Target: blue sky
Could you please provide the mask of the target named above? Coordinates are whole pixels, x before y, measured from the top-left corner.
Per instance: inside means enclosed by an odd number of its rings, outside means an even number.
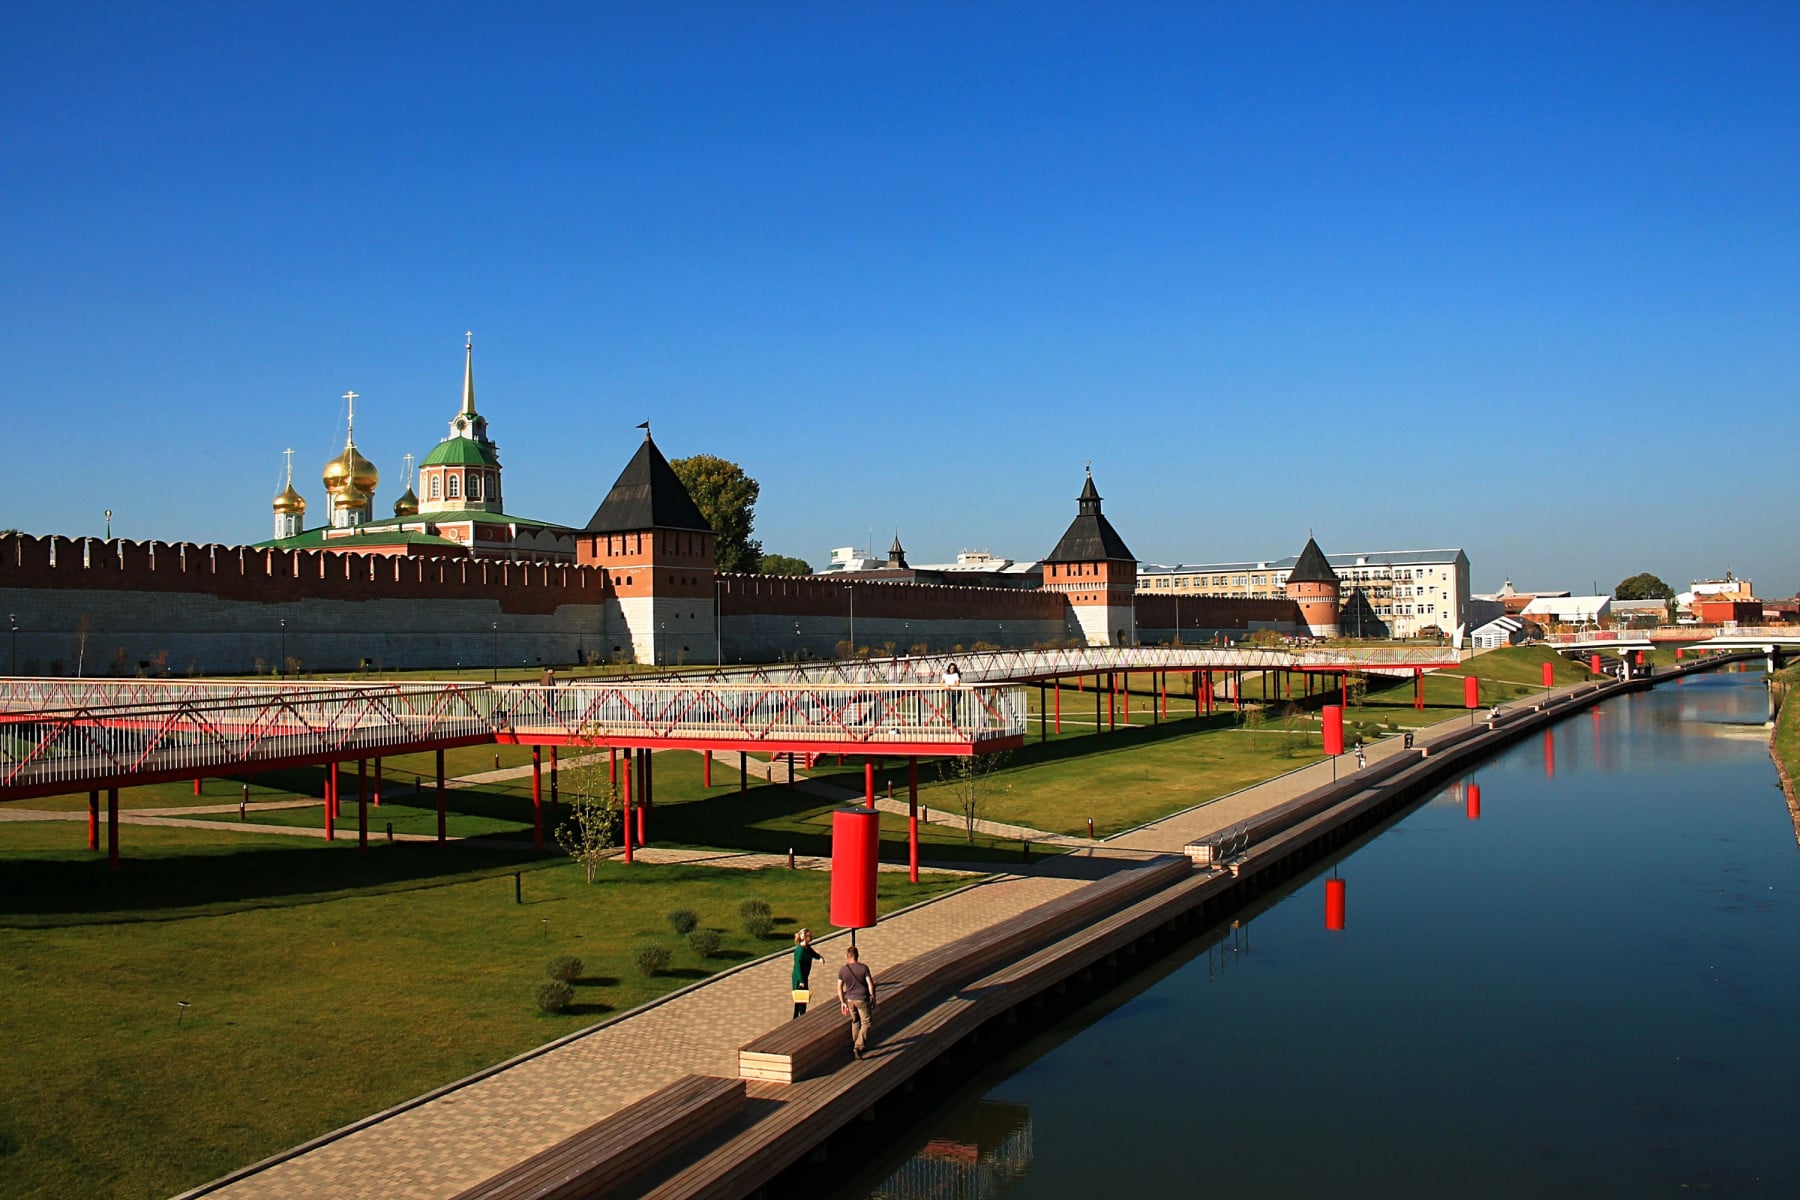
[[[359,392],[358,443],[382,470],[381,511],[398,495],[403,453],[427,454],[456,408],[464,330],[475,330],[478,397],[506,464],[509,510],[584,524],[650,421],[670,457],[709,451],[741,462],[764,486],[757,528],[768,549],[823,562],[832,546],[902,537],[917,562],[976,547],[1023,559],[1046,553],[1071,516],[1086,460],[1127,543],[1148,561],[1267,557],[1296,552],[1311,528],[1329,552],[1464,545],[1477,584],[1584,588],[1648,569],[1676,584],[1731,568],[1771,595],[1800,588],[1793,479],[1800,316],[1800,7],[1787,4],[1346,5],[1342,4],[7,5],[0,42],[0,390],[13,450],[0,493],[0,526],[95,535],[109,506],[121,536],[241,542],[267,537],[285,446],[318,517],[320,466],[343,443],[341,392]]]

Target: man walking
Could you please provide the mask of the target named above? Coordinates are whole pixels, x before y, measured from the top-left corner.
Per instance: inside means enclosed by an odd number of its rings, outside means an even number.
[[[839,971],[837,987],[841,1013],[850,1018],[854,1058],[863,1059],[872,1024],[872,1013],[876,998],[876,986],[869,968],[861,962],[858,948],[853,945],[846,949],[846,961]]]

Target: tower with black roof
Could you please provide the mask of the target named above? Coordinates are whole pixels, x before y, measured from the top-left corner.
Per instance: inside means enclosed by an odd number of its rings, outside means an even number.
[[[716,534],[646,429],[644,440],[586,526],[577,536],[577,563],[606,569],[613,598],[607,609],[609,645],[643,663],[667,665],[713,661],[716,644],[714,589]]]
[[[1310,533],[1308,541],[1286,577],[1285,586],[1287,597],[1297,603],[1308,633],[1313,637],[1335,638],[1339,636],[1340,580]]]
[[[1050,554],[1043,561],[1043,588],[1065,594],[1082,638],[1089,646],[1134,644],[1137,560],[1102,511],[1102,501],[1089,470],[1078,503],[1078,514]]]

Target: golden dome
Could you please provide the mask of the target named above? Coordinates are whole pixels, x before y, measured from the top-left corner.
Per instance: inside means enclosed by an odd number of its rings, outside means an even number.
[[[363,494],[364,503],[379,482],[379,474],[374,464],[360,454],[352,442],[343,452],[328,462],[322,474],[322,480],[327,490],[334,493],[348,486]]]
[[[352,485],[340,486],[332,495],[332,506],[339,510],[366,510],[370,504],[371,498],[368,493]]]
[[[273,501],[273,512],[278,515],[304,514],[307,506],[305,499],[299,494],[290,481],[285,488]]]
[[[417,515],[419,510],[419,500],[410,486],[394,504],[394,513],[396,517],[408,517]]]

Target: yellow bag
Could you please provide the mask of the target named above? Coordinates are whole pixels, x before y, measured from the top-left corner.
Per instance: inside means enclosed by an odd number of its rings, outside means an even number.
[[[795,1004],[805,1004],[810,1002],[810,990],[797,989],[792,991],[792,999]]]

